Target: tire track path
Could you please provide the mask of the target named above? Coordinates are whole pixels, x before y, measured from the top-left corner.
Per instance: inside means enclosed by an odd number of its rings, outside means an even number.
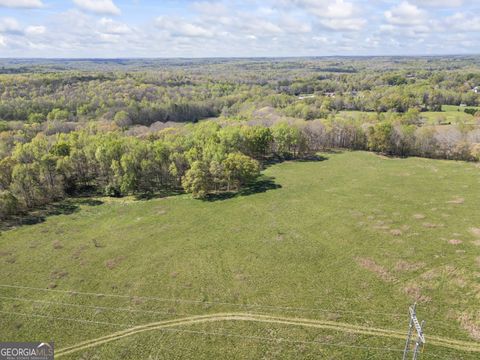
[[[226,321],[236,321],[277,324],[331,330],[373,336],[399,339],[404,340],[406,333],[399,331],[363,326],[324,320],[318,320],[262,315],[251,313],[221,313],[216,314],[193,316],[172,320],[167,320],[140,325],[97,338],[85,341],[72,346],[61,349],[56,353],[56,357],[60,357],[138,334],[149,331],[160,330],[174,327]],[[430,336],[427,340],[430,345],[442,347],[456,350],[472,352],[480,352],[480,343]]]

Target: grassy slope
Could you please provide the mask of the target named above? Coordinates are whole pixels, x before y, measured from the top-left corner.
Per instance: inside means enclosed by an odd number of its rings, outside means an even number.
[[[445,123],[451,123],[455,124],[461,121],[474,124],[475,120],[474,116],[471,115],[464,112],[465,107],[456,106],[450,105],[444,105],[441,112],[429,111],[423,112],[419,115],[428,123],[435,124],[438,122]],[[357,119],[361,118],[365,121],[375,121],[377,114],[373,112],[349,111],[340,111],[338,116],[345,118]],[[480,109],[480,107],[473,107],[467,107],[470,108]]]
[[[75,214],[49,217],[46,222],[5,232],[0,237],[0,284],[18,284],[42,288],[55,285],[54,289],[200,300],[202,304],[78,295],[62,293],[0,288],[0,296],[82,305],[77,307],[0,298],[0,310],[120,324],[138,324],[195,314],[247,311],[308,318],[325,319],[406,331],[407,319],[390,314],[404,314],[415,297],[420,297],[419,316],[427,320],[427,334],[473,341],[467,330],[473,328],[479,299],[479,240],[469,230],[479,226],[480,171],[474,164],[420,159],[385,159],[369,153],[327,154],[328,160],[320,162],[288,162],[270,167],[264,173],[282,188],[215,202],[203,202],[183,196],[147,201],[108,200],[99,206],[82,205]],[[306,358],[317,358],[323,354],[333,358],[398,359],[398,353],[370,349],[315,345],[308,341],[339,343],[346,345],[403,348],[403,341],[286,326],[225,322],[182,327],[190,331],[225,332],[246,336],[277,337],[307,341],[302,344],[269,342],[259,339],[215,336],[203,334],[158,332],[146,333],[71,355],[72,359],[97,355],[101,358],[170,358],[207,358],[227,356],[237,358],[295,358],[297,353]],[[120,330],[122,325],[82,323],[2,314],[0,318],[0,340],[55,340],[59,348]],[[326,309],[333,311],[306,311],[207,304],[208,301]],[[435,354],[452,359],[474,359],[474,354],[446,350],[431,346],[423,356],[428,359]],[[117,307],[167,312],[171,314],[128,312]],[[334,313],[334,309],[352,311],[356,313]],[[449,244],[451,239],[462,240],[460,245]],[[95,306],[114,307],[118,310],[99,309]],[[423,214],[425,219],[415,219],[413,214]],[[95,248],[93,238],[103,247]]]

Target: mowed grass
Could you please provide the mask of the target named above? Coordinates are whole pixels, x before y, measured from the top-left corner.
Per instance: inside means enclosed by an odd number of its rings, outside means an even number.
[[[275,183],[269,190],[217,201],[199,201],[185,195],[142,201],[131,199],[98,199],[103,203],[79,204],[78,210],[69,215],[50,216],[42,223],[3,232],[0,238],[0,285],[24,286],[43,290],[0,287],[0,339],[15,341],[54,341],[59,349],[137,325],[195,315],[225,313],[250,313],[332,321],[406,332],[408,328],[407,307],[418,300],[418,318],[426,320],[425,336],[438,336],[474,342],[479,342],[480,260],[480,167],[470,163],[413,158],[391,159],[364,152],[324,154],[327,160],[314,162],[286,162],[266,168],[264,177]],[[144,332],[80,351],[61,358],[70,359],[168,359],[172,358],[299,359],[399,359],[405,340],[340,331],[282,324],[242,321],[219,321]],[[477,359],[480,354],[434,346],[427,343],[423,359]],[[63,292],[72,290],[91,294]]]

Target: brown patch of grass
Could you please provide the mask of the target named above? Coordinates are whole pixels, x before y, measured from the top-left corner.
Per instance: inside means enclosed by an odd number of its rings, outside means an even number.
[[[444,227],[444,224],[439,224],[429,223],[427,222],[422,224],[424,226],[422,227],[429,228],[439,228]]]
[[[57,284],[55,283],[51,283],[46,287],[49,289],[53,289],[57,287]]]
[[[472,227],[471,229],[470,227],[470,232],[475,236],[479,236],[480,238],[480,228],[478,228]]]
[[[136,296],[132,297],[131,300],[132,304],[136,305],[140,305],[144,303],[145,301],[145,300]]]
[[[58,250],[63,248],[63,246],[59,240],[55,240],[52,245],[54,249]]]
[[[82,254],[87,248],[87,246],[83,245],[78,248],[72,253],[72,258],[75,259],[80,259],[80,258]]]
[[[434,269],[431,269],[424,273],[420,276],[421,278],[428,281],[428,280],[432,280],[438,278],[440,275],[438,271]]]
[[[425,265],[426,264],[422,262],[416,263],[410,263],[406,261],[402,260],[401,260],[396,263],[395,268],[396,271],[415,271],[420,269],[424,267]]]
[[[405,287],[404,288],[404,293],[411,297],[414,301],[419,302],[427,302],[431,301],[431,297],[423,295],[422,296],[421,289],[417,284],[412,284]]]
[[[449,204],[463,204],[465,201],[465,199],[461,197],[455,197],[455,198],[449,201],[446,202]]]
[[[16,262],[16,258],[13,256],[10,257],[5,260],[6,263],[10,264],[14,264]]]
[[[390,234],[394,236],[400,236],[404,233],[399,229],[392,229],[391,231],[390,229]]]
[[[60,270],[54,270],[50,275],[50,277],[52,280],[57,279],[61,279],[66,277],[67,275],[68,277],[68,272]]]
[[[171,278],[176,278],[178,276],[178,272],[175,271],[170,274]]]
[[[359,217],[363,216],[363,213],[359,211],[354,210],[350,210],[350,213],[352,217]]]
[[[480,240],[475,240],[477,241],[473,241],[472,243],[477,246],[480,246]]]
[[[237,273],[236,275],[235,273],[235,277],[234,275],[235,280],[242,281],[246,280],[247,277],[245,277],[247,276],[241,273]]]
[[[418,220],[421,220],[426,218],[426,216],[422,214],[414,214],[413,217]]]
[[[480,327],[479,320],[474,318],[475,317],[471,314],[467,313],[461,313],[461,314],[458,318],[458,320],[463,328],[467,331],[472,338],[480,341]],[[480,313],[478,311],[477,314],[477,318],[480,317]]]
[[[396,280],[394,276],[390,274],[387,270],[380,265],[376,264],[374,260],[367,258],[356,258],[358,265],[365,269],[366,269],[373,272],[377,275],[383,280],[387,282],[393,282]]]
[[[12,254],[11,252],[1,251],[0,252],[0,257],[4,257],[12,255]]]
[[[461,240],[456,239],[452,239],[448,241],[448,243],[454,245],[458,245],[464,242]]]
[[[105,266],[109,269],[112,270],[118,266],[121,262],[125,260],[125,257],[123,256],[119,256],[113,259],[110,259],[105,262]]]
[[[373,227],[374,229],[379,230],[388,230],[391,228],[387,225],[377,225]]]

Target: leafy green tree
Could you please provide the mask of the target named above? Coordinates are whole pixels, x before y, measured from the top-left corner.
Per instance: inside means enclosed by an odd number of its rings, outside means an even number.
[[[243,129],[245,141],[245,152],[254,158],[259,159],[265,158],[268,155],[273,142],[273,136],[271,131],[269,128],[261,126],[244,127]]]
[[[6,190],[4,191],[0,191],[0,219],[5,219],[15,214],[19,211],[19,203],[17,199],[10,191]]]
[[[260,167],[258,162],[250,157],[240,153],[229,153],[223,164],[227,186],[227,190],[239,190],[241,186],[250,183],[258,177],[260,173]]]
[[[43,197],[42,191],[39,178],[39,170],[37,164],[18,164],[13,168],[11,188],[15,196],[23,201],[24,205],[28,208],[32,208],[36,205],[42,203]]]
[[[368,139],[368,146],[370,150],[383,153],[391,153],[392,149],[392,144],[393,124],[386,122],[381,122],[372,127],[369,128]]]
[[[59,108],[54,108],[49,114],[48,112],[47,119],[50,121],[54,121],[52,120],[59,121],[65,121],[69,120],[69,117],[70,115],[68,110],[63,110]]]
[[[114,117],[114,123],[120,127],[122,128],[126,128],[132,125],[132,121],[128,112],[127,112],[123,110],[118,112],[117,112]]]
[[[208,164],[201,161],[196,161],[191,164],[190,169],[186,173],[182,180],[182,185],[186,192],[190,193],[196,198],[205,198],[211,190],[212,183]]]
[[[288,158],[291,157],[295,158],[300,152],[304,147],[305,143],[301,132],[298,127],[290,125],[286,123],[280,123],[272,126],[272,131],[276,152],[279,156]]]
[[[37,123],[41,123],[46,121],[47,117],[42,113],[30,113],[28,117],[28,122],[32,124]]]

